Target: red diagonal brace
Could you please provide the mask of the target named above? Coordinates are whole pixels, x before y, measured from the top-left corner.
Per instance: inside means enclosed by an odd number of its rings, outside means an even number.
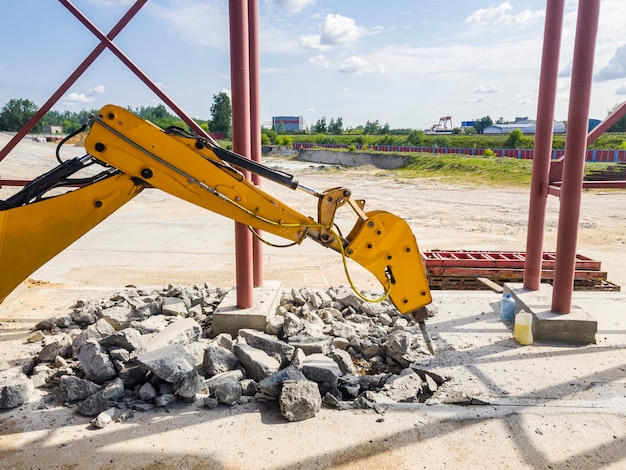
[[[2,161],[10,152],[24,137],[44,116],[72,85],[106,48],[106,44],[101,42],[94,49],[46,102],[6,145],[0,151],[0,161]],[[111,40],[115,38],[148,0],[137,0],[128,11],[111,30],[107,36],[107,40]]]
[[[78,10],[67,0],[58,0],[88,29],[115,55],[145,84],[189,126],[193,130],[198,134],[206,138],[215,143],[211,137],[191,118],[177,105],[142,71],[106,36]]]

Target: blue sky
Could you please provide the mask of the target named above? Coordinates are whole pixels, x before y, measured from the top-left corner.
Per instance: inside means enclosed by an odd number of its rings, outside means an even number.
[[[426,128],[439,121],[439,116],[452,115],[454,125],[487,115],[512,120],[517,116],[535,117],[546,0],[452,0],[435,2],[418,0],[259,0],[261,35],[261,55],[262,119],[268,123],[274,115],[302,115],[310,126],[320,118],[342,118],[345,126],[356,126],[375,119],[394,128]],[[228,0],[150,0],[114,42],[176,102],[192,116],[208,120],[213,94],[230,90]],[[0,25],[0,106],[12,98],[29,98],[40,106],[97,44],[97,40],[58,2],[50,0],[4,1]],[[597,40],[591,112],[592,117],[604,118],[608,109],[626,99],[626,0],[602,0],[600,26]],[[60,110],[94,109],[108,103],[134,107],[159,104],[159,100],[110,52],[106,50],[53,109]],[[578,1],[567,0],[561,55],[556,119],[567,119],[573,41]],[[73,4],[106,34],[133,2],[127,0],[73,0]]]

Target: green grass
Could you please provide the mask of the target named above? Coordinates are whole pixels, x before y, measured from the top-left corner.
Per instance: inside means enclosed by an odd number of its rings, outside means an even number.
[[[394,171],[400,176],[407,177],[434,178],[446,181],[467,184],[496,186],[500,185],[515,186],[530,185],[532,173],[532,161],[507,158],[477,156],[471,157],[457,154],[435,155],[425,153],[413,154],[410,162],[407,166]]]

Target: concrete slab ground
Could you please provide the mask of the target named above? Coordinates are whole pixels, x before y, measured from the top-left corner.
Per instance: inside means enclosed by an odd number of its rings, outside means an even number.
[[[597,345],[577,346],[558,344],[519,345],[512,337],[512,325],[499,321],[499,295],[491,292],[436,291],[434,297],[438,312],[428,322],[438,354],[422,367],[452,379],[432,404],[400,405],[374,410],[339,411],[325,408],[315,418],[297,423],[285,423],[275,403],[254,403],[208,410],[192,405],[177,405],[173,409],[142,413],[123,423],[113,423],[101,430],[94,429],[87,418],[78,415],[55,400],[43,397],[19,408],[0,412],[0,467],[11,468],[71,468],[84,465],[89,468],[257,468],[276,469],[299,468],[364,468],[368,469],[461,468],[624,468],[626,461],[626,321],[623,312],[626,295],[620,293],[575,293],[576,302],[584,308],[593,307],[599,325]],[[24,340],[34,322],[53,313],[61,315],[75,298],[100,298],[113,292],[109,289],[59,289],[45,284],[30,287],[0,306],[1,360],[12,362],[29,354]],[[23,310],[24,303],[51,308]]]

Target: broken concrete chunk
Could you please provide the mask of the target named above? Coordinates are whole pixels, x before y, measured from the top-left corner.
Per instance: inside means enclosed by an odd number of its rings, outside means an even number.
[[[339,368],[342,374],[352,374],[357,373],[353,363],[351,355],[346,351],[338,349],[334,349],[329,352],[329,357],[335,361]]]
[[[332,332],[333,336],[347,338],[345,339],[349,339],[356,334],[356,329],[351,325],[347,323],[339,321],[332,322]]]
[[[336,362],[332,359],[322,354],[312,354],[305,358],[302,371],[309,380],[316,382],[336,382],[337,380],[342,374]]]
[[[117,377],[117,372],[108,355],[95,340],[89,338],[81,347],[77,355],[78,360],[79,360],[87,378],[99,384]]]
[[[317,384],[313,382],[305,380],[285,380],[279,400],[281,414],[289,421],[293,422],[300,421],[314,417],[321,407],[321,398]]]
[[[306,355],[302,349],[301,348],[297,348],[294,353],[292,360],[290,364],[292,366],[299,370],[301,370],[304,364],[304,361],[306,357]]]
[[[213,344],[214,344],[222,347],[231,351],[232,351],[233,346],[234,344],[232,336],[228,333],[221,333],[214,337],[212,343]]]
[[[219,403],[228,405],[232,405],[236,404],[242,395],[242,388],[239,383],[230,381],[219,383],[214,392],[215,396]]]
[[[45,339],[45,335],[43,334],[41,330],[38,330],[33,333],[27,337],[27,342],[30,343],[34,343],[39,342]]]
[[[141,333],[133,328],[125,328],[101,339],[100,344],[106,347],[119,347],[131,352],[140,348],[141,344]]]
[[[169,394],[164,394],[157,396],[154,400],[154,404],[159,407],[165,407],[170,405],[176,401],[176,396],[173,394],[171,394],[167,393]]]
[[[140,354],[136,359],[158,377],[167,382],[175,384],[182,380],[185,374],[195,368],[195,359],[181,344],[171,344],[157,349]]]
[[[96,416],[100,413],[110,408],[110,401],[103,396],[101,392],[97,392],[84,400],[78,404],[77,409],[79,413],[85,416]]]
[[[110,408],[98,414],[96,418],[92,422],[96,428],[103,428],[111,422],[113,421],[115,415],[116,409],[114,408]]]
[[[283,334],[287,337],[291,337],[296,335],[305,329],[305,325],[303,321],[291,312],[289,312],[284,316],[283,325]]]
[[[125,394],[123,381],[119,378],[115,378],[115,379],[108,383],[104,385],[101,392],[104,397],[110,400],[119,400],[124,397]]]
[[[149,351],[160,348],[167,345],[173,344],[186,345],[198,340],[202,333],[202,327],[193,318],[185,318],[176,321],[168,326],[166,328],[144,342],[144,350]]]
[[[418,397],[422,392],[423,383],[421,377],[416,373],[409,373],[411,374],[395,375],[386,382],[385,387],[387,396],[396,402],[403,403],[410,403],[419,402]]]
[[[15,408],[27,402],[31,397],[34,391],[34,386],[31,380],[21,371],[13,369],[9,369],[0,373],[0,408],[5,409]]]
[[[170,324],[170,320],[168,317],[161,315],[154,315],[142,321],[131,321],[130,327],[134,328],[139,331],[142,335],[146,335],[159,332],[163,330]]]
[[[149,401],[153,399],[157,396],[157,392],[156,390],[151,383],[148,382],[143,385],[139,388],[138,394],[141,400],[145,401]]]
[[[96,330],[102,337],[107,336],[115,332],[116,330],[106,319],[102,318],[101,318],[93,324],[93,326]]]
[[[211,344],[205,349],[202,367],[203,371],[209,376],[213,376],[217,374],[235,369],[239,363],[239,360],[234,353],[227,349],[217,345]]]
[[[62,395],[65,402],[71,403],[77,401],[83,400],[96,393],[102,388],[93,382],[70,375],[64,375],[59,380],[59,387]]]
[[[246,344],[236,344],[233,349],[234,352],[244,367],[248,376],[258,382],[270,375],[278,371],[280,367],[280,363],[275,359],[263,351]]]
[[[46,343],[38,355],[39,360],[43,362],[49,362],[54,360],[58,356],[65,357],[69,357],[71,353],[72,340],[70,338],[68,334],[60,334],[47,338]]]
[[[182,379],[176,384],[174,388],[175,394],[181,397],[186,399],[190,399],[195,398],[196,393],[203,389],[204,387],[202,380],[202,378],[195,370],[191,370],[183,375]]]
[[[182,299],[175,297],[166,297],[163,301],[162,307],[162,311],[163,315],[178,316],[186,316],[188,312],[187,307]]]
[[[283,382],[286,380],[307,380],[306,376],[298,369],[292,366],[289,366],[265,378],[258,383],[258,387],[261,392],[269,396],[278,397],[282,389]]]
[[[55,371],[47,365],[42,363],[35,366],[30,377],[33,384],[35,388],[37,388],[45,386],[50,378],[55,374]]]
[[[265,333],[276,336],[282,336],[284,321],[284,317],[280,315],[271,315],[267,320],[265,329]]]
[[[351,307],[359,311],[363,302],[352,290],[346,287],[340,287],[337,291],[335,296],[335,300],[341,303],[342,305]]]
[[[239,336],[243,337],[248,345],[262,350],[269,355],[280,362],[281,367],[286,367],[290,362],[293,356],[295,350],[294,346],[281,341],[277,338],[256,330],[248,329],[239,329]]]
[[[219,384],[224,382],[229,381],[237,382],[243,378],[243,372],[238,369],[236,370],[230,371],[218,374],[210,378],[203,381],[204,386],[208,389],[209,393],[213,393],[215,389]]]
[[[317,353],[324,354],[328,354],[332,348],[333,338],[328,336],[316,337],[297,336],[289,338],[289,344],[295,347],[303,350],[306,355],[309,355]]]
[[[121,330],[129,327],[132,321],[141,320],[141,314],[134,309],[129,307],[119,306],[112,306],[112,307],[100,310],[100,318],[105,320],[116,330]]]
[[[102,338],[101,334],[94,328],[90,327],[82,331],[74,337],[72,344],[72,356],[77,357],[78,352],[80,348],[87,340],[92,339],[98,341]]]

